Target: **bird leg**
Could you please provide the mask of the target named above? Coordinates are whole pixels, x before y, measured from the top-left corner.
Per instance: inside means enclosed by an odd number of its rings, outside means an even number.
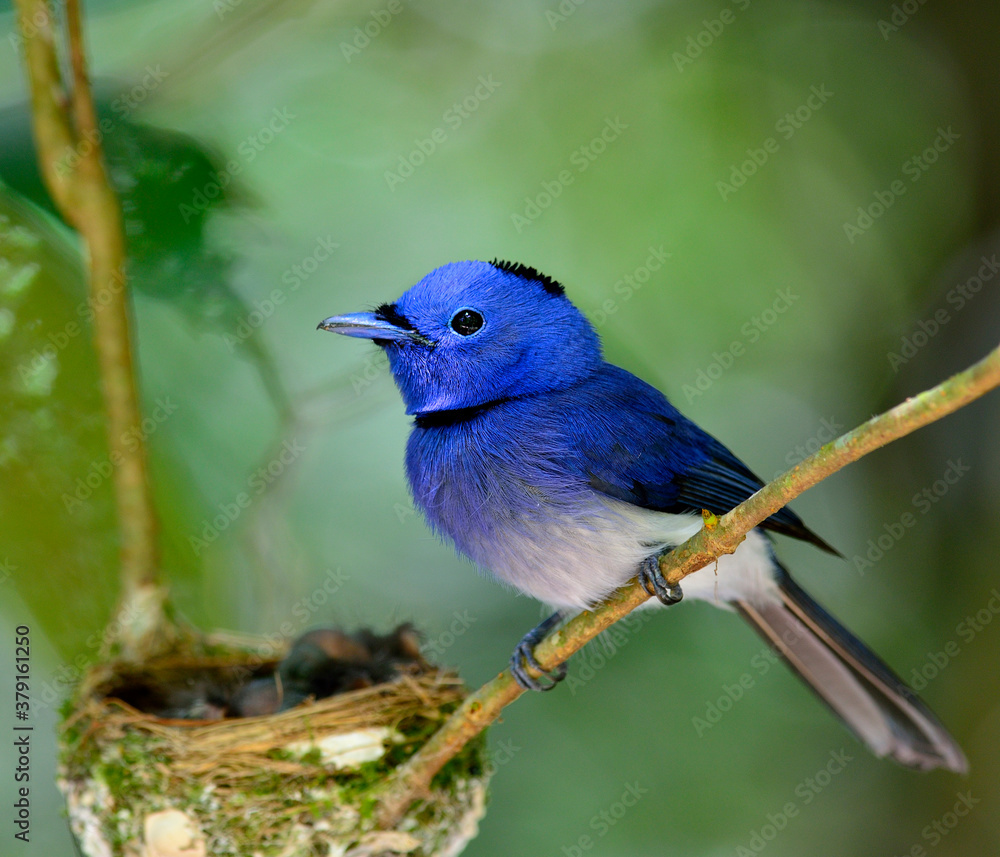
[[[677,603],[682,600],[683,594],[680,585],[670,585],[661,572],[659,561],[661,556],[657,554],[647,557],[640,566],[638,574],[638,580],[648,594],[657,598],[665,605],[669,606]]]
[[[562,618],[562,613],[556,612],[526,634],[515,648],[510,661],[511,672],[516,682],[525,690],[546,691],[553,689],[566,676],[567,668],[565,663],[559,664],[554,670],[548,671],[542,668],[534,656],[533,649]],[[527,671],[527,666],[542,674],[545,680],[531,676]]]

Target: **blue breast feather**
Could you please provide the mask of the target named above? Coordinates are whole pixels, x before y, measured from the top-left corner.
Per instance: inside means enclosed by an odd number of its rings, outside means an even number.
[[[620,500],[641,508],[672,513],[709,511],[722,515],[757,491],[763,483],[721,444],[677,411],[659,391],[622,369],[606,364],[583,380],[565,389],[509,400],[416,422],[408,444],[406,466],[414,497],[435,530],[453,540],[460,551],[488,567],[497,542],[536,531],[540,521],[559,524],[582,519],[603,509],[602,498]],[[799,538],[835,553],[790,510],[782,509],[762,524],[762,528]]]

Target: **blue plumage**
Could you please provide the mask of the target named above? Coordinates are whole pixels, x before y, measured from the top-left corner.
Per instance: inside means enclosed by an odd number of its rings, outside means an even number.
[[[325,319],[322,329],[370,339],[384,349],[414,425],[406,450],[406,470],[414,498],[434,530],[499,579],[563,611],[592,606],[636,574],[667,604],[680,597],[660,578],[655,557],[699,530],[701,509],[722,515],[754,493],[762,482],[724,446],[677,411],[659,391],[624,370],[604,362],[596,332],[555,281],[524,265],[463,261],[438,268],[396,301],[374,311]],[[775,559],[766,530],[799,538],[836,553],[792,512],[783,508],[752,532],[736,552],[684,579],[684,595],[737,610],[876,753],[915,767],[965,769],[964,755],[932,713],[883,663],[797,586]],[[522,639],[511,664],[516,679],[535,690],[550,687],[531,677],[532,647],[556,617]]]

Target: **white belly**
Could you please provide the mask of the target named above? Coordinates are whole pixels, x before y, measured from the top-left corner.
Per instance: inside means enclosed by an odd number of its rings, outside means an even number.
[[[555,608],[576,610],[590,608],[634,576],[644,558],[684,542],[703,526],[699,516],[658,513],[616,501],[605,502],[606,511],[567,523],[541,521],[526,531],[515,532],[502,540],[499,552],[494,544],[491,558],[479,557],[500,579]],[[683,579],[681,586],[685,598],[702,599],[723,607],[735,599],[760,604],[779,600],[767,537],[753,529],[734,554],[726,556]]]

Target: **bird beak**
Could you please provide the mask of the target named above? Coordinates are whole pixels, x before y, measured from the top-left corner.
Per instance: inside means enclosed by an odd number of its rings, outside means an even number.
[[[373,313],[363,312],[330,317],[324,320],[318,325],[318,329],[329,331],[344,335],[375,340],[388,340],[400,342],[411,342],[427,345],[431,344],[429,340],[417,331],[401,328]]]

